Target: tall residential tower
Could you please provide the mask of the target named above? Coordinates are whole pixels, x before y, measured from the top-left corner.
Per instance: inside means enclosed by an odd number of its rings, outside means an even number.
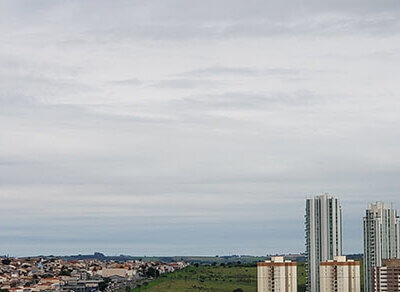
[[[306,200],[306,213],[305,218],[307,265],[307,292],[320,292],[319,273],[319,267],[321,262],[325,262],[329,260],[334,260],[335,256],[342,256],[342,231],[341,218],[342,220],[341,208],[339,199],[327,194],[313,197]]]
[[[382,267],[382,259],[392,259],[399,258],[400,254],[399,237],[399,217],[397,211],[393,207],[387,208],[383,202],[377,202],[370,205],[366,212],[364,219],[364,288],[364,292],[370,292],[374,291],[372,285],[372,273],[374,267]]]

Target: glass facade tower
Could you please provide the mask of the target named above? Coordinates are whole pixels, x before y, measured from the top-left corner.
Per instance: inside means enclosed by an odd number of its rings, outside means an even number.
[[[325,262],[334,259],[334,257],[342,255],[342,213],[339,199],[328,194],[324,194],[313,197],[306,200],[306,211],[305,220],[306,242],[307,266],[307,292],[320,292],[319,277],[319,267],[321,262]]]
[[[399,217],[397,211],[393,207],[387,208],[385,204],[381,202],[377,202],[369,205],[364,218],[364,292],[370,292],[374,291],[372,284],[372,274],[374,267],[382,267],[382,259],[394,259],[400,257],[399,238]]]

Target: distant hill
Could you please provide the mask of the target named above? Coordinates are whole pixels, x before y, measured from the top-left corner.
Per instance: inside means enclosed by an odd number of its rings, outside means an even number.
[[[76,255],[70,255],[58,257],[67,260],[76,260],[95,259],[103,261],[120,261],[135,260],[148,261],[171,262],[185,261],[194,264],[194,263],[203,264],[211,264],[215,263],[219,264],[224,263],[252,263],[268,259],[272,256],[278,255],[255,256],[247,255],[237,255],[215,256],[135,256],[127,255],[111,256],[107,256],[99,252],[95,252],[94,254],[84,255],[80,254]],[[306,255],[301,253],[299,254],[295,254],[279,255],[284,257],[287,259],[292,260],[298,262],[306,262]],[[363,254],[349,254],[347,258],[361,261]],[[55,257],[53,256],[47,256],[50,257]]]

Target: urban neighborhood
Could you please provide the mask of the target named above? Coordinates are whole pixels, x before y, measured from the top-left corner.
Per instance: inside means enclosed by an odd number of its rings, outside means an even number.
[[[364,228],[364,252],[359,260],[347,258],[342,249],[343,238],[342,234],[343,226],[341,202],[338,197],[327,194],[307,198],[305,206],[305,251],[296,255],[286,256],[266,256],[267,260],[257,262],[257,292],[295,292],[300,291],[297,277],[298,273],[296,260],[305,261],[306,273],[305,292],[327,292],[331,291],[348,292],[387,292],[400,291],[399,216],[397,210],[391,205],[380,202],[371,203],[365,212],[363,220]],[[184,269],[190,265],[190,261],[174,261],[170,262],[143,260],[111,260],[100,253],[95,253],[94,258],[72,257],[64,259],[55,256],[18,258],[2,257],[0,265],[0,288],[2,292],[61,291],[87,292],[129,290],[146,285],[161,275],[175,272]],[[212,263],[202,263],[207,266]]]
[[[176,262],[166,263],[136,260],[120,262],[94,259],[76,260],[65,260],[55,257],[10,258],[1,258],[0,267],[0,291],[20,292],[55,291],[66,291],[85,292],[125,290],[127,288],[135,288],[145,284],[160,275],[166,273],[171,273],[177,270],[185,268],[188,264],[184,262]]]

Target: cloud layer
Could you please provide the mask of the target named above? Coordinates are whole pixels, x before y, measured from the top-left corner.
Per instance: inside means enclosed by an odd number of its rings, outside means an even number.
[[[151,0],[147,1],[34,1],[1,1],[0,6],[0,196],[0,254],[22,255],[103,251],[110,254],[166,255],[183,254],[258,254],[302,251],[304,247],[303,218],[305,197],[322,192],[330,192],[342,197],[345,223],[345,252],[361,252],[362,221],[363,211],[368,202],[376,200],[392,201],[400,208],[398,197],[400,165],[399,135],[400,17],[399,1],[226,1]]]

